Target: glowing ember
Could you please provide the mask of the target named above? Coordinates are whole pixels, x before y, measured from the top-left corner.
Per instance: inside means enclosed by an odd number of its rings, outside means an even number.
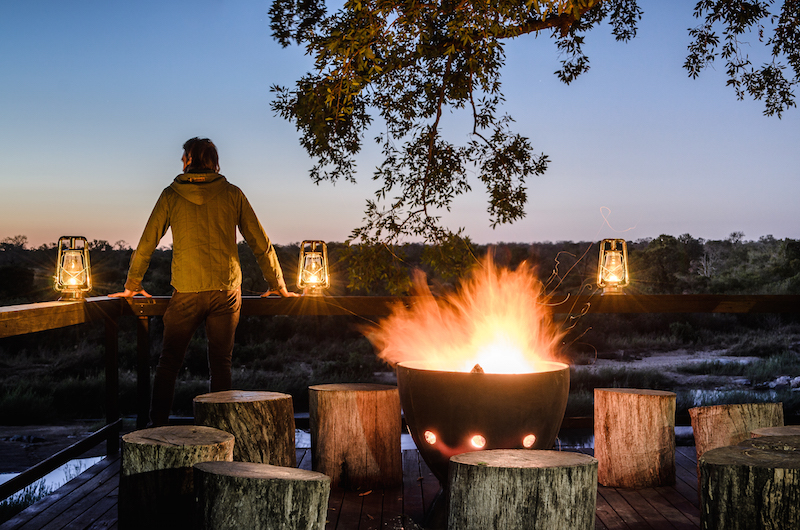
[[[471,441],[472,445],[476,448],[483,448],[486,444],[486,440],[483,436],[479,435],[476,435],[472,437]]]
[[[436,442],[436,436],[433,432],[429,431],[425,431],[424,434],[424,438],[427,443],[433,446]]]
[[[526,436],[523,440],[523,447],[528,448],[532,448],[536,440],[536,436],[532,434]]]
[[[490,258],[486,258],[469,278],[463,281],[457,292],[443,296],[438,301],[430,292],[423,273],[416,274],[414,285],[415,301],[411,307],[395,306],[392,315],[381,322],[379,326],[366,329],[366,335],[380,351],[380,356],[392,365],[405,361],[424,361],[431,369],[451,371],[489,373],[528,373],[540,371],[539,363],[552,359],[561,334],[552,324],[541,284],[527,264],[523,263],[514,271],[496,268]]]

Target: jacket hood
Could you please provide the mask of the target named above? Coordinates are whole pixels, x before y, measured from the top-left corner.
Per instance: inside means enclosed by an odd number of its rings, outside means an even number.
[[[212,172],[190,172],[179,174],[169,186],[182,197],[197,205],[201,205],[206,203],[223,191],[227,186],[227,180],[223,175]]]

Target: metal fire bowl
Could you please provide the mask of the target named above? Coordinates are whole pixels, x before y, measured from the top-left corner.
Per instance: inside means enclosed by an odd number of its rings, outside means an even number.
[[[397,364],[397,377],[400,399],[406,422],[421,456],[443,486],[447,485],[449,458],[454,455],[477,450],[525,448],[522,440],[533,433],[535,441],[529,449],[550,449],[554,443],[564,416],[569,390],[569,368],[566,364],[546,361],[542,372],[515,374],[467,373],[427,369],[424,362],[410,361]],[[479,449],[474,446],[472,440],[477,434],[485,438],[485,445]],[[436,436],[432,445],[425,437],[426,430]]]

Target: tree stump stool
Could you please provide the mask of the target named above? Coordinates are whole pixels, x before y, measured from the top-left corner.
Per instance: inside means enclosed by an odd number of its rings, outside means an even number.
[[[233,457],[234,461],[242,461],[292,467],[296,467],[295,429],[293,405],[291,395],[276,392],[231,390],[200,395],[194,398],[193,405],[196,424],[212,427],[234,434],[236,441]]]
[[[469,452],[451,457],[449,471],[449,505],[448,530],[546,529],[551,530],[590,530],[595,528],[598,460],[582,453],[545,450],[512,449]]]
[[[301,469],[246,462],[203,462],[195,465],[195,488],[197,499],[197,528],[204,530],[261,530],[325,530],[330,488],[330,478],[323,474]]]
[[[675,484],[675,424],[676,394],[672,392],[643,389],[596,388],[594,392],[594,455],[598,462],[598,482],[604,486],[628,488],[641,488]]]
[[[400,445],[401,425],[400,401],[397,387],[387,385],[353,383],[309,386],[312,468],[329,476],[333,487],[360,488],[391,487],[402,483],[402,457]]]
[[[231,461],[233,456],[234,438],[230,433],[203,426],[167,426],[133,432],[122,436],[122,461],[119,488],[119,528],[136,530],[175,529],[192,528],[192,524],[195,504],[192,466],[197,463],[214,460]]]
[[[788,426],[782,426],[758,428],[751,431],[751,437],[753,438],[769,436],[800,436],[800,425],[790,425]]]
[[[784,422],[782,403],[751,403],[749,404],[734,404],[696,407],[689,410],[695,443],[698,465],[698,481],[699,479],[699,462],[702,455],[708,450],[720,447],[735,445],[751,437],[751,430],[767,427],[782,426]]]
[[[800,436],[779,436],[746,439],[737,445],[712,449],[705,452],[699,462],[700,467],[701,521],[703,530],[729,530],[800,529]]]

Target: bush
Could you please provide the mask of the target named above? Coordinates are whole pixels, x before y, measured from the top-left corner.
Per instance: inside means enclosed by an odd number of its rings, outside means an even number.
[[[40,423],[45,423],[52,420],[55,416],[52,404],[52,397],[39,394],[31,386],[21,385],[10,388],[6,393],[0,395],[0,425],[26,425]]]
[[[105,377],[100,375],[84,378],[71,377],[53,383],[52,398],[55,411],[59,418],[99,418],[105,416]]]
[[[785,337],[768,334],[759,333],[746,336],[728,350],[728,355],[744,357],[768,357],[784,351],[789,348],[789,343]]]

